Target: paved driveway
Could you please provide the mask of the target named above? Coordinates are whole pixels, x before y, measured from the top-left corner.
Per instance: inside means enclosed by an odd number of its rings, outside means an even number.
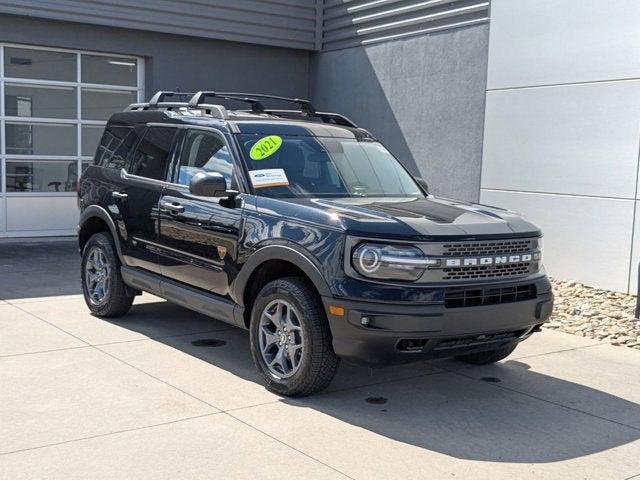
[[[79,290],[79,259],[72,243],[47,243],[22,246],[0,244],[0,479],[196,479],[263,478],[452,479],[540,478],[583,479],[627,479],[640,474],[640,352],[555,332],[542,332],[521,346],[507,361],[489,367],[469,367],[454,361],[438,361],[373,371],[344,364],[329,392],[308,399],[287,400],[267,392],[257,378],[248,351],[248,333],[172,305],[148,294],[138,298],[128,317],[107,321],[90,316]]]

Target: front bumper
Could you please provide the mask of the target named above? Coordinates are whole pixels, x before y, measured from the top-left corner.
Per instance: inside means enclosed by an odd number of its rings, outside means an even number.
[[[536,293],[535,298],[507,303],[479,306],[448,308],[443,303],[422,305],[378,303],[323,297],[333,338],[333,346],[337,355],[355,363],[377,366],[472,353],[496,349],[528,338],[551,314],[553,307],[553,295],[551,291]],[[329,305],[342,306],[345,310],[343,317],[329,313]]]

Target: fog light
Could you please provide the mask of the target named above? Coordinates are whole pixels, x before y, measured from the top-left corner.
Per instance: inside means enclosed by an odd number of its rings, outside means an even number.
[[[369,326],[370,322],[370,318],[368,317],[362,317],[361,320],[361,324],[364,326]]]

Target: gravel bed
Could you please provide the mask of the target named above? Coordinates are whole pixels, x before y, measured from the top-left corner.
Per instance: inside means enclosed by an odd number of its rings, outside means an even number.
[[[575,282],[552,279],[555,302],[554,312],[550,320],[545,324],[544,328],[562,331],[580,336],[605,341],[617,345],[640,349],[640,322],[634,319],[634,312],[636,300],[636,296],[591,287]]]

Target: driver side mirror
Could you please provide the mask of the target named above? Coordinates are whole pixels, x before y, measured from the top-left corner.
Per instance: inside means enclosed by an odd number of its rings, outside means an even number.
[[[428,183],[424,179],[420,177],[416,177],[415,179],[416,181],[423,190],[425,194],[429,195],[430,193]]]
[[[226,180],[222,174],[215,172],[197,172],[191,179],[189,186],[189,191],[194,195],[206,197],[227,197],[231,195],[227,190]]]

